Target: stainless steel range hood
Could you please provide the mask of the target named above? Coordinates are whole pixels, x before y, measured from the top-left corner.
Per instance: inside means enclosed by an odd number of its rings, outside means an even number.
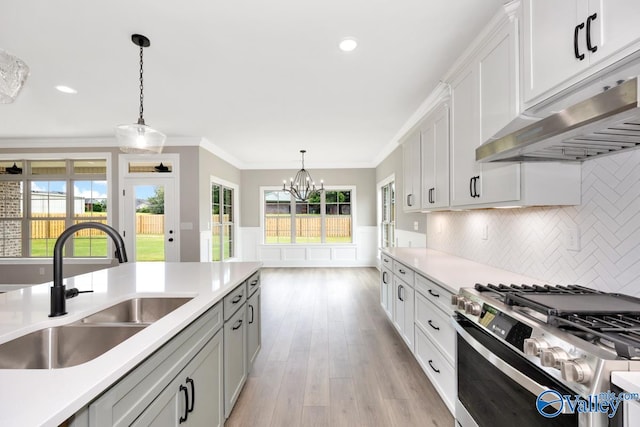
[[[564,109],[525,127],[486,143],[476,149],[476,160],[482,162],[511,161],[582,161],[596,156],[613,153],[630,148],[640,147],[640,106],[638,100],[638,78],[634,77],[585,100]]]

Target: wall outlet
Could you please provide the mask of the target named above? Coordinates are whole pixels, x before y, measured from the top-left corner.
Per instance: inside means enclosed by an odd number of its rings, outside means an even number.
[[[581,249],[580,238],[580,231],[578,227],[571,227],[566,230],[566,244],[567,250],[578,251]]]
[[[418,221],[414,221],[414,224],[413,225],[414,231],[419,231],[419,223]]]
[[[488,224],[484,224],[481,228],[481,239],[484,240],[488,240]]]

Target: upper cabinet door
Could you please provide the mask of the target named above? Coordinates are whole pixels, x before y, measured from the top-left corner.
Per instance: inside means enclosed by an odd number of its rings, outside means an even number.
[[[524,0],[522,10],[523,34],[523,93],[524,103],[529,107],[570,86],[638,50],[640,46],[640,2],[636,0]]]
[[[416,128],[402,144],[403,156],[403,186],[404,190],[403,207],[406,212],[421,210],[421,190],[420,186],[421,182],[421,137],[420,130]]]
[[[422,206],[425,211],[449,206],[449,123],[449,106],[445,103],[434,110],[425,120],[421,127],[422,173]]]
[[[583,1],[577,0],[525,0],[523,4],[523,17],[522,21],[523,29],[523,93],[524,101],[528,102],[588,67],[586,52],[585,30],[586,8]]]
[[[618,57],[622,57],[638,49],[638,43],[640,39],[640,1],[636,0],[590,0],[587,16],[582,17],[585,21],[585,27],[590,26],[591,61],[592,65],[609,58],[616,53]]]

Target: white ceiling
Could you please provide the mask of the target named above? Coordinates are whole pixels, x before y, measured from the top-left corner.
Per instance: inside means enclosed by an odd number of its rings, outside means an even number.
[[[16,144],[15,138],[112,138],[116,124],[136,122],[138,114],[138,48],[129,40],[132,33],[142,33],[151,39],[151,46],[144,51],[144,114],[147,124],[173,137],[203,137],[239,168],[299,167],[299,149],[307,149],[306,162],[307,167],[374,167],[395,144],[400,130],[454,61],[505,1],[501,0],[186,0],[179,2],[171,0],[0,0],[0,48],[21,57],[32,71],[16,102],[0,106],[0,148]],[[357,38],[359,45],[355,52],[343,53],[336,46],[346,36]],[[79,90],[77,95],[64,95],[53,88],[61,83]]]

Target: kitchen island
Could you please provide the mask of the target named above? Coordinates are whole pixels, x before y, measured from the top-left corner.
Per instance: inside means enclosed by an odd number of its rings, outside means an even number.
[[[192,299],[107,352],[86,363],[66,368],[54,369],[0,369],[0,426],[14,426],[58,425],[83,408],[160,348],[259,270],[261,263],[131,263],[66,279],[66,289],[74,287],[81,291],[92,290],[67,301],[67,315],[50,319],[50,283],[34,286],[0,295],[0,344],[40,329],[68,324],[125,300],[137,297],[186,297]]]

